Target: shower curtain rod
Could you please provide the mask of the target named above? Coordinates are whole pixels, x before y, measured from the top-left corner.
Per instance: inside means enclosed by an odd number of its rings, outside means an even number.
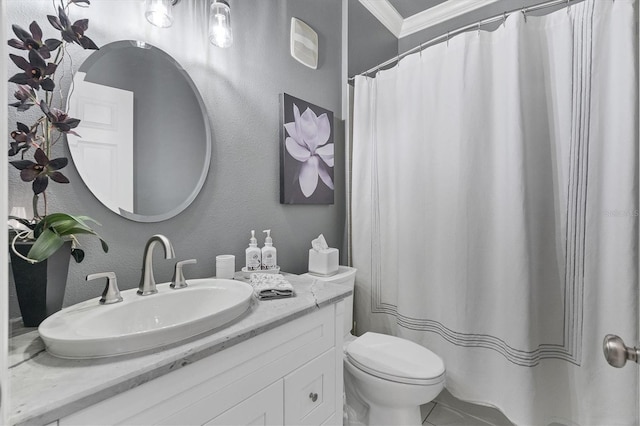
[[[375,72],[395,62],[397,63],[406,56],[449,39],[453,36],[475,29],[479,31],[481,26],[501,21],[505,21],[507,16],[518,12],[523,13],[526,21],[526,14],[535,11],[564,4],[569,8],[573,4],[584,0],[551,0],[533,6],[510,10],[503,13],[460,28],[442,35],[438,36],[388,60],[364,72],[356,74],[366,76],[371,73]],[[353,82],[356,76],[348,78],[348,82]]]

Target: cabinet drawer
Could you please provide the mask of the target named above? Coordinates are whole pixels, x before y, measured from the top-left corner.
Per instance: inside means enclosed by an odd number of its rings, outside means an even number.
[[[288,375],[284,379],[284,392],[285,406],[284,425],[320,425],[334,413],[336,401],[335,393],[336,385],[336,376],[335,371],[336,365],[335,348],[333,348]]]
[[[205,426],[224,425],[283,425],[283,381],[282,379],[258,392],[205,424]]]

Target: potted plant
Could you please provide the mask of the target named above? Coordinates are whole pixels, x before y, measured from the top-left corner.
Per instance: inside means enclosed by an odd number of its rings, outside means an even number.
[[[71,6],[89,6],[91,0],[60,0],[55,15],[47,15],[50,25],[59,33],[59,37],[43,39],[43,31],[37,22],[33,21],[26,30],[17,25],[11,26],[16,37],[7,41],[13,49],[9,59],[21,70],[8,80],[18,86],[15,94],[16,102],[9,104],[20,112],[40,110],[39,116],[30,127],[20,121],[10,135],[8,155],[13,159],[9,163],[18,170],[22,181],[31,183],[33,214],[32,220],[10,216],[22,225],[10,232],[10,249],[12,269],[22,316],[25,326],[37,326],[44,318],[61,309],[68,269],[70,254],[78,263],[84,259],[84,251],[79,248],[78,235],[89,234],[99,238],[104,252],[108,251],[107,243],[87,224],[96,221],[86,216],[76,216],[59,212],[49,212],[47,206],[47,191],[50,181],[62,184],[70,182],[61,171],[68,163],[68,159],[64,157],[53,158],[53,147],[69,133],[76,134],[73,129],[77,127],[81,120],[69,117],[63,109],[54,106],[55,74],[68,53],[67,46],[75,44],[85,49],[99,49],[85,33],[88,28],[88,19],[80,19],[72,23],[69,16]]]

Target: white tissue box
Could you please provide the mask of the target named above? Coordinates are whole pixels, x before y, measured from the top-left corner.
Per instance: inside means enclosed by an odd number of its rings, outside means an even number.
[[[319,251],[313,249],[309,249],[309,260],[308,271],[313,274],[326,276],[335,274],[338,270],[339,264],[339,250],[335,248],[330,248]]]

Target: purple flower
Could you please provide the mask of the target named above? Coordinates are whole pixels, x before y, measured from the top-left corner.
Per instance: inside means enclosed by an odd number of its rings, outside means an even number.
[[[28,160],[11,161],[10,163],[20,171],[21,179],[26,182],[33,181],[32,188],[35,195],[39,194],[45,191],[48,185],[49,178],[59,183],[69,183],[69,180],[61,173],[56,171],[65,167],[68,163],[68,159],[64,157],[49,160],[43,150],[39,148],[34,153],[35,162]]]
[[[41,109],[45,114],[52,125],[59,131],[63,133],[76,135],[77,136],[81,136],[72,130],[78,126],[81,120],[69,117],[65,112],[59,109],[55,108],[51,108],[43,101],[41,101],[40,104]]]
[[[8,105],[15,107],[20,111],[24,111],[28,110],[31,106],[35,105],[35,101],[37,98],[34,89],[27,85],[18,85],[18,90],[14,93],[14,97],[19,101]]]
[[[8,45],[17,49],[24,50],[37,50],[44,59],[49,59],[51,56],[51,52],[57,49],[62,42],[56,39],[47,39],[44,43],[42,40],[42,31],[37,22],[33,21],[29,27],[30,32],[23,29],[17,25],[13,25],[12,28],[18,39],[11,39],[8,41]]]
[[[17,130],[11,131],[11,137],[15,140],[12,142],[10,142],[10,148],[8,152],[8,156],[14,156],[20,152],[28,150],[32,144],[36,137],[35,129],[31,129],[23,123],[17,122]]]
[[[328,143],[331,132],[330,124],[326,113],[318,116],[308,107],[301,116],[297,105],[293,104],[294,121],[284,125],[289,135],[285,141],[286,150],[297,161],[302,162],[299,173],[299,182],[303,195],[307,198],[313,194],[317,187],[319,177],[330,189],[335,189],[329,172],[334,165],[334,143]]]
[[[88,19],[84,19],[75,21],[72,26],[63,8],[59,6],[58,11],[58,16],[48,15],[47,17],[52,26],[61,32],[63,40],[70,43],[75,43],[86,49],[98,50],[99,49],[95,43],[89,38],[84,35],[88,28]],[[85,3],[85,1],[76,1],[73,3]]]
[[[35,50],[29,50],[29,61],[22,57],[11,54],[9,55],[12,60],[18,67],[25,72],[19,73],[10,78],[9,81],[20,85],[26,84],[37,90],[41,87],[46,91],[52,91],[55,87],[53,80],[47,76],[53,74],[58,66],[53,63],[46,63],[40,54]]]

